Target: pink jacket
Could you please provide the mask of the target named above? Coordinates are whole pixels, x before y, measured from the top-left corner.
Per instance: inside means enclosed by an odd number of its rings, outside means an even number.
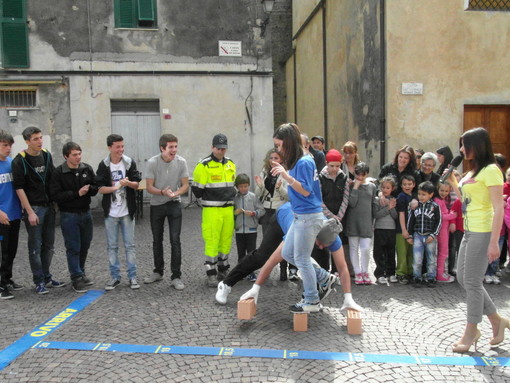
[[[449,225],[452,223],[456,223],[455,220],[456,218],[455,213],[452,208],[451,212],[447,209],[445,201],[443,199],[436,197],[435,199],[434,197],[434,202],[439,205],[441,212],[442,222],[442,226],[441,231],[448,232]]]
[[[504,221],[505,224],[508,230],[510,230],[510,198],[508,198],[506,202],[505,208]]]

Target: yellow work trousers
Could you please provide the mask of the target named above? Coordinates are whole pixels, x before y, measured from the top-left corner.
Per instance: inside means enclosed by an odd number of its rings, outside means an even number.
[[[228,207],[204,207],[202,210],[202,232],[204,243],[204,253],[207,260],[215,265],[219,254],[227,255],[230,253],[234,229],[234,209],[232,205]]]

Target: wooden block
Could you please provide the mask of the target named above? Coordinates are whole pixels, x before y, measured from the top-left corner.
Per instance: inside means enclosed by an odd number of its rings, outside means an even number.
[[[238,319],[243,320],[250,320],[255,316],[256,312],[256,306],[255,302],[253,298],[250,298],[250,299],[238,301]]]
[[[362,332],[362,330],[361,313],[357,311],[353,310],[347,310],[347,328],[348,334],[355,335],[360,335]]]
[[[294,331],[307,331],[308,329],[308,313],[294,313],[293,320],[293,327]]]

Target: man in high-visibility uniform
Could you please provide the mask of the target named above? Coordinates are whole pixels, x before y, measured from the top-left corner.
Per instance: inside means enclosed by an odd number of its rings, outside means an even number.
[[[217,287],[217,281],[221,281],[226,275],[229,267],[228,258],[230,252],[234,228],[234,198],[236,191],[234,184],[236,173],[236,167],[233,161],[224,155],[228,147],[227,137],[222,134],[216,134],[212,142],[212,153],[197,164],[193,174],[192,191],[197,198],[201,199],[202,211],[202,232],[204,243],[205,265],[209,287]]]

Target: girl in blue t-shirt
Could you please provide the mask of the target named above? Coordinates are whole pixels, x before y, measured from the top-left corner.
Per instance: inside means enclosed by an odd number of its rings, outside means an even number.
[[[320,184],[315,164],[312,157],[304,154],[299,127],[292,123],[287,123],[280,126],[276,131],[273,137],[274,142],[283,159],[283,164],[273,163],[274,167],[271,171],[274,176],[279,175],[288,182],[288,194],[294,216],[294,220],[287,234],[282,253],[283,259],[297,266],[300,271],[304,289],[304,300],[290,307],[293,312],[316,312],[321,310],[316,283],[316,277],[311,260],[311,253],[317,236],[323,224],[322,203]]]

